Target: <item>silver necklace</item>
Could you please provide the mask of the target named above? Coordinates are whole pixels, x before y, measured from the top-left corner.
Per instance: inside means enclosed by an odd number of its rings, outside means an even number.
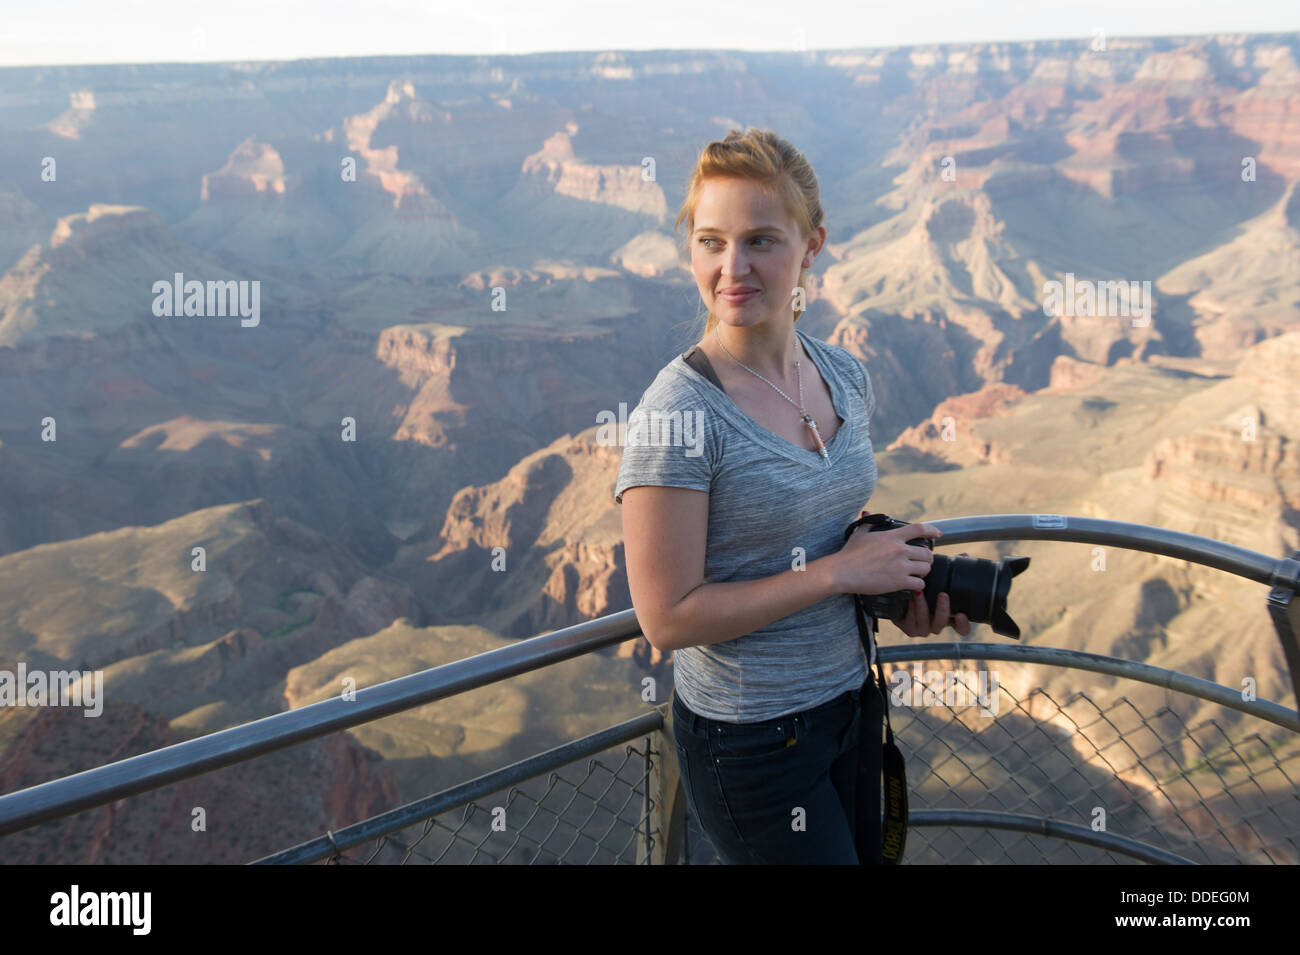
[[[750,368],[738,359],[727,350],[717,333],[717,326],[714,331],[715,339],[726,354],[748,371],[767,383],[783,397],[798,409],[805,424],[810,430],[818,446],[818,452],[829,466],[829,456],[828,451],[821,437],[814,419],[808,414],[804,405],[804,394],[799,358],[795,362],[799,384],[800,400],[798,405],[778,387],[764,376]]]

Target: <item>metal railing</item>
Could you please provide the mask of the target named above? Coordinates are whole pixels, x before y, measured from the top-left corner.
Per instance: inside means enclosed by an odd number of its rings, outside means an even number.
[[[600,863],[627,862],[640,864],[666,861],[657,847],[667,839],[659,808],[663,746],[655,744],[663,729],[663,714],[658,709],[631,720],[357,824],[256,861],[261,864],[301,864],[325,859],[332,863],[435,863],[570,862]],[[546,776],[546,792],[536,799],[520,785]],[[579,780],[568,778],[558,770],[579,767],[582,758],[587,758]],[[641,748],[627,744],[620,752],[610,744],[628,743],[641,736]],[[459,819],[449,823],[439,818],[460,809]]]
[[[1300,863],[1300,713],[1267,701],[1244,701],[1240,691],[1165,669],[1099,655],[1033,646],[958,643],[880,648],[882,662],[891,663],[892,722],[908,763],[911,816],[906,861],[1003,863],[1141,861],[1167,863]],[[962,663],[999,661],[1072,670],[1071,693],[1059,700],[1037,685],[1020,699],[1002,681],[959,679],[973,705],[955,707],[922,699],[917,707],[917,661],[942,661],[960,674]],[[1146,713],[1125,694],[1105,701],[1077,687],[1089,673],[1162,688],[1178,695]],[[1199,700],[1231,709],[1250,717],[1228,726],[1220,715],[1189,721]],[[993,683],[993,720],[980,703]],[[969,828],[984,830],[972,840]]]
[[[1064,666],[1152,683],[1259,718],[1277,729],[1234,740],[1213,720],[1171,730],[1172,708],[1136,717],[1134,728],[1152,731],[1160,744],[1142,753],[1133,766],[1113,767],[1117,788],[1097,804],[1112,821],[1143,812],[1149,822],[1112,829],[1059,817],[1077,813],[1078,799],[1060,791],[1059,781],[1073,773],[1095,787],[1114,739],[1125,740],[1117,714],[1137,710],[1124,698],[1103,707],[1081,692],[1044,710],[1044,693],[1009,698],[1027,732],[997,747],[985,731],[963,738],[955,710],[941,705],[897,724],[896,735],[907,758],[913,809],[907,861],[1009,861],[1117,861],[1116,855],[1148,861],[1294,861],[1300,824],[1295,765],[1300,716],[1276,703],[1243,701],[1239,692],[1177,673],[1122,660],[1041,647],[949,644],[881,647],[882,663],[950,657]],[[258,861],[270,862],[622,861],[664,863],[700,861],[700,843],[684,847],[686,807],[662,705],[634,720]],[[639,637],[634,611],[628,610],[398,679],[29,788],[0,797],[0,837]],[[990,540],[1035,539],[1107,544],[1184,559],[1269,585],[1268,605],[1295,687],[1300,688],[1300,554],[1278,559],[1211,539],[1135,524],[1059,515],[990,515],[934,521],[947,545]],[[1223,790],[1203,794],[1194,778],[1207,764]],[[589,760],[576,783],[557,772],[576,758]],[[1055,742],[1046,728],[1066,719],[1080,729]],[[1076,748],[1087,726],[1100,727],[1091,755]],[[1205,765],[1181,765],[1176,752],[1200,747]],[[1024,774],[1059,764],[1061,772],[1028,786]],[[547,773],[543,796],[527,795],[521,784]],[[1232,790],[1250,784],[1266,794],[1245,799]],[[639,738],[642,744],[609,755],[610,747]],[[438,817],[462,809],[461,822],[451,826]],[[1266,774],[1278,775],[1270,793],[1258,781]],[[1072,714],[1080,705],[1094,715],[1081,723]],[[1208,745],[1195,734],[1218,731],[1219,739]],[[975,842],[956,831],[972,827],[981,831]],[[1224,807],[1236,802],[1241,810],[1229,819]],[[942,798],[959,799],[961,806],[939,806]],[[953,779],[952,766],[964,766],[966,775]]]

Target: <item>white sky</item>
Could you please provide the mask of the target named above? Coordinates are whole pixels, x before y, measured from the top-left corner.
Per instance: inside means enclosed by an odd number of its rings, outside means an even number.
[[[421,54],[509,54],[560,51],[675,49],[793,50],[1088,37],[1099,27],[1108,37],[1300,32],[1300,3],[1295,0],[1011,0],[786,0],[473,0],[48,0],[0,0],[0,66],[88,63],[202,62],[224,60],[285,60],[312,57]]]

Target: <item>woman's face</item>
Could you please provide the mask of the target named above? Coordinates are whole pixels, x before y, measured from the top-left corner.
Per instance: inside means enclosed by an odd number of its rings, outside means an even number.
[[[692,272],[703,299],[720,324],[750,327],[768,322],[776,324],[793,319],[795,287],[805,260],[810,265],[826,234],[822,226],[816,235],[804,241],[798,226],[778,199],[769,196],[752,181],[732,178],[711,178],[703,181],[698,193],[691,242]],[[727,294],[728,289],[753,290],[743,295]]]

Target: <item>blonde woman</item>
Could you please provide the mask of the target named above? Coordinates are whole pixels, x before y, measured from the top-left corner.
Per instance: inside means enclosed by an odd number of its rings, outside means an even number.
[[[855,783],[860,735],[878,767],[883,707],[856,625],[852,594],[917,591],[901,629],[912,637],[939,632],[950,623],[948,595],[940,596],[932,619],[921,592],[932,561],[930,549],[906,544],[909,539],[941,536],[931,524],[842,537],[875,489],[876,469],[868,428],[875,402],[867,370],[851,354],[797,331],[806,276],[826,237],[817,179],[807,159],[779,135],[754,129],[711,143],[701,152],[676,224],[687,222],[691,269],[709,314],[701,341],[661,370],[632,413],[614,499],[621,504],[630,595],[645,638],[658,650],[674,653],[673,734],[689,806],[724,863],[856,864]],[[970,621],[959,613],[951,626],[969,635]],[[863,737],[859,698],[871,715]],[[878,808],[879,791],[861,797]]]

